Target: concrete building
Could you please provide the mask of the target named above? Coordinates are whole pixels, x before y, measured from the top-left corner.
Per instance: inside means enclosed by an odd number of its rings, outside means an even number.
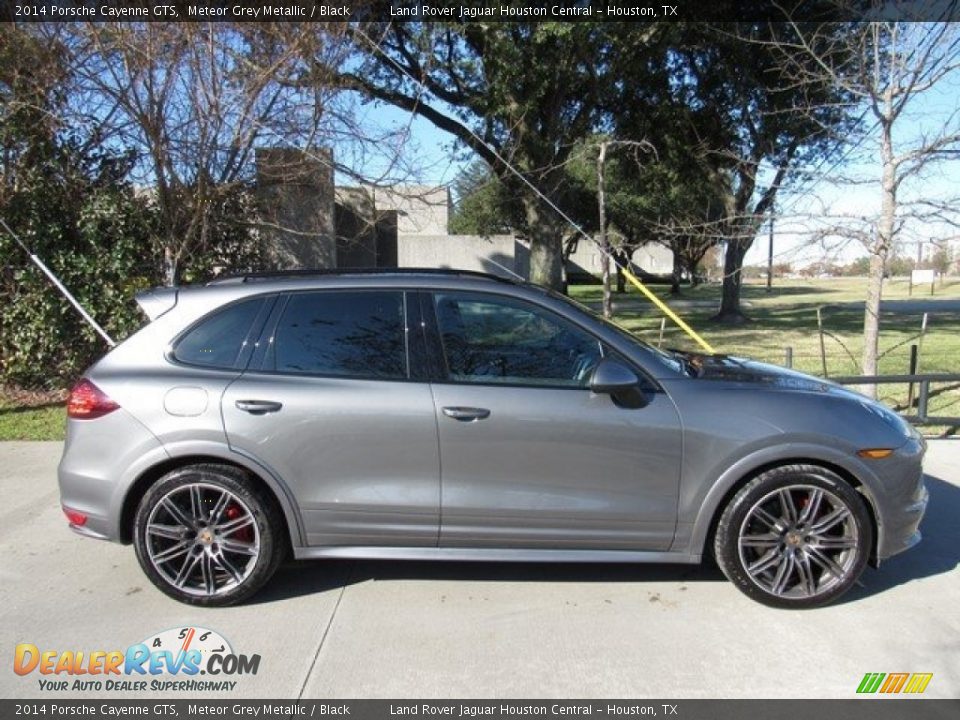
[[[337,267],[334,219],[334,178],[331,152],[322,149],[312,150],[309,156],[300,151],[282,148],[261,148],[256,151],[256,197],[262,233],[268,240],[272,264],[278,268]]]
[[[355,267],[432,267],[482,271],[512,277],[527,277],[529,272],[529,245],[524,239],[510,235],[477,236],[448,234],[448,226],[452,208],[448,186],[399,185],[390,187],[364,186],[335,187],[331,152],[324,150],[309,153],[285,149],[257,150],[257,193],[263,230],[273,251],[271,261],[276,269]],[[567,261],[568,277],[600,277],[600,253],[596,244],[580,240]],[[650,244],[635,251],[633,262],[649,274],[666,275],[672,271],[672,252],[660,245]]]

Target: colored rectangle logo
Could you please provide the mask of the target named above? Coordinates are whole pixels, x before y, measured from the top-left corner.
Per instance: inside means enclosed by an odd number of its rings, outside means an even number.
[[[868,672],[863,677],[856,691],[859,694],[920,694],[924,692],[933,677],[933,673],[906,673],[902,672],[890,673],[872,673]]]

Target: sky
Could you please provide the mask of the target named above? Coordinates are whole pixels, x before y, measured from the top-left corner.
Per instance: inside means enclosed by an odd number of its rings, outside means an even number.
[[[863,218],[875,217],[880,205],[880,164],[875,146],[866,143],[855,150],[845,149],[836,157],[816,168],[816,179],[781,194],[777,221],[774,227],[774,262],[788,262],[798,267],[823,259],[844,263],[866,254],[863,246],[856,242],[837,238],[818,244],[811,244],[810,238],[815,228],[827,222],[861,224]],[[365,121],[404,136],[406,156],[413,159],[404,179],[432,185],[449,185],[474,156],[456,144],[453,137],[419,116],[379,103],[365,105]],[[897,148],[908,148],[924,135],[944,126],[960,109],[960,72],[955,74],[926,94],[917,97],[905,115],[899,119],[894,140]],[[960,157],[955,157],[931,169],[915,182],[904,184],[900,198],[906,201],[916,198],[957,198],[960,194]],[[902,231],[902,253],[910,258],[917,256],[917,242],[924,243],[924,253],[931,253],[930,239],[949,239],[956,250],[960,252],[960,229],[941,222],[907,222]],[[766,264],[768,250],[768,228],[765,224],[746,258],[746,264]],[[385,155],[379,158],[367,155],[358,160],[362,174],[376,176],[382,173]],[[337,178],[345,184],[352,184],[348,178]]]

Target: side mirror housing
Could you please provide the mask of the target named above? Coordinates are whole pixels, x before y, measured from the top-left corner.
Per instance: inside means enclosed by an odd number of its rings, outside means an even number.
[[[640,379],[635,371],[621,362],[610,358],[605,358],[596,366],[591,377],[590,384],[591,391],[597,394],[608,394],[617,406],[625,408],[639,408],[647,404],[647,398],[641,387]]]
[[[606,358],[601,360],[594,370],[590,382],[590,389],[596,394],[612,394],[638,387],[640,381],[638,376],[633,370],[617,360]]]

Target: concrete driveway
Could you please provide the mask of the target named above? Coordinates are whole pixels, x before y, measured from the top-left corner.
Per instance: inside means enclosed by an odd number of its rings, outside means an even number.
[[[933,672],[927,697],[960,698],[960,441],[932,441],[927,467],[932,498],[921,545],[877,570],[867,570],[861,586],[827,609],[803,612],[776,611],[747,600],[710,567],[605,565],[601,566],[409,563],[338,561],[287,564],[253,603],[236,608],[209,610],[182,606],[156,591],[141,573],[131,548],[80,538],[69,532],[59,510],[54,472],[61,448],[58,443],[3,443],[0,449],[0,698],[141,696],[145,693],[41,693],[37,673],[20,677],[11,668],[15,644],[29,642],[44,650],[121,650],[165,629],[193,626],[215,629],[230,641],[235,652],[262,655],[259,673],[237,678],[235,691],[195,693],[207,698],[262,697],[515,697],[824,697],[851,698],[866,672]]]

